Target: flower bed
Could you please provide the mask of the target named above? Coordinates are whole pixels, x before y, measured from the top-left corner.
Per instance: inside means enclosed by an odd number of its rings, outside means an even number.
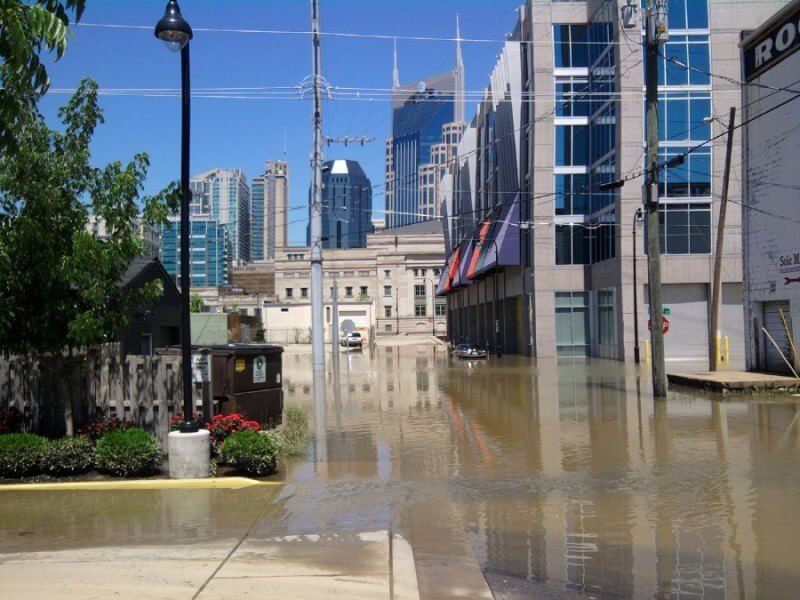
[[[52,440],[30,433],[10,432],[22,428],[23,421],[21,413],[12,410],[0,413],[0,424],[0,479],[7,479],[37,481],[58,478],[89,480],[111,477],[144,477],[155,476],[161,471],[163,460],[162,452],[153,436],[112,415],[98,419],[91,424],[78,430],[77,436]],[[247,419],[242,414],[218,415],[207,426],[211,434],[211,452],[215,457],[212,472],[216,474],[216,463],[223,465],[222,474],[241,473],[258,476],[270,475],[276,471],[278,459],[302,455],[307,448],[308,434],[308,418],[304,410],[288,408],[281,427],[265,430],[255,421]],[[183,415],[176,415],[171,424],[175,430]]]

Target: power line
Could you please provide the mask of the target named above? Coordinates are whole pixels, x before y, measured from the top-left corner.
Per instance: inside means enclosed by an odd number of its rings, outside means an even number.
[[[589,46],[598,44],[592,41],[582,42],[558,41],[554,40],[545,42],[510,39],[474,38],[413,35],[383,34],[373,33],[337,32],[325,31],[319,32],[319,36],[361,39],[372,39],[390,41],[396,40],[453,43],[459,41],[467,43],[499,44],[506,43],[517,43],[526,45],[551,47],[555,44],[584,45]],[[193,27],[193,32],[216,33],[224,33],[301,36],[311,35],[313,31],[297,30],[234,28],[225,28]],[[76,26],[88,28],[143,30],[152,31],[152,25],[140,25],[79,22]],[[607,41],[603,43],[609,45],[621,45],[622,42]]]

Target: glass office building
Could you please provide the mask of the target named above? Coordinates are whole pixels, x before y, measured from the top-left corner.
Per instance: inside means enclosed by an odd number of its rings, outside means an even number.
[[[326,249],[334,248],[341,249],[366,247],[368,233],[372,232],[372,185],[359,163],[351,160],[334,160],[324,162],[322,181],[322,246]],[[310,224],[307,228],[307,242],[310,247]]]
[[[251,232],[251,207],[250,190],[245,173],[238,169],[215,169],[193,177],[189,184],[192,194],[192,214],[207,216],[216,221],[227,229],[229,267],[244,264],[251,260],[250,240]]]
[[[257,178],[252,181],[251,188],[251,207],[250,211],[251,215],[251,260],[256,261],[265,259],[266,228],[265,201],[265,182],[263,178]]]
[[[387,207],[387,227],[393,228],[427,219],[420,212],[420,167],[431,162],[431,147],[441,142],[443,125],[454,121],[455,113],[454,93],[455,77],[451,72],[411,85],[406,93],[397,93],[392,112],[392,163],[393,181],[391,205]]]
[[[190,247],[191,263],[191,287],[220,287],[228,284],[228,263],[227,250],[228,246],[227,227],[220,225],[215,219],[197,218],[193,217],[191,224],[191,242]],[[167,272],[180,284],[180,219],[170,219],[170,223],[162,225],[161,231],[162,243],[160,258]]]

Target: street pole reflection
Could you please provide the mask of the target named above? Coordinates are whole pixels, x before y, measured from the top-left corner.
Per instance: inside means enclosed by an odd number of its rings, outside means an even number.
[[[314,409],[315,429],[315,456],[318,472],[327,461],[327,415],[326,392],[325,372],[318,372],[314,371],[312,388]]]
[[[341,400],[340,364],[338,357],[338,351],[336,351],[337,358],[332,363],[332,372],[333,386],[334,404],[336,423],[336,430],[341,433],[341,415],[342,411]]]

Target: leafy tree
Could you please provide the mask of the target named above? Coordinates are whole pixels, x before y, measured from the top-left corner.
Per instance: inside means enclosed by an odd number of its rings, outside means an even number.
[[[263,325],[259,324],[255,332],[253,341],[257,343],[265,343],[265,330]]]
[[[0,0],[0,153],[15,145],[15,132],[34,112],[35,103],[48,89],[50,80],[42,60],[42,52],[54,53],[58,60],[66,50],[71,12],[76,22],[80,19],[85,7],[86,0],[39,0],[26,2],[22,0]]]
[[[190,298],[190,311],[194,313],[198,313],[202,312],[204,305],[202,298],[199,294],[193,294]]]
[[[135,226],[140,196],[150,163],[146,154],[138,154],[127,164],[116,161],[97,169],[90,164],[90,141],[97,126],[103,122],[95,81],[84,80],[69,101],[58,111],[63,130],[50,129],[39,114],[32,114],[28,124],[18,132],[16,149],[0,157],[0,274],[0,352],[20,354],[58,354],[66,346],[92,347],[111,339],[119,328],[127,325],[127,314],[132,306],[146,306],[161,294],[159,281],[138,289],[122,289],[118,283],[133,259],[145,251]],[[179,187],[174,183],[158,195],[141,199],[145,223],[163,223],[179,202]],[[86,229],[89,208],[107,223],[108,238],[99,239]]]

